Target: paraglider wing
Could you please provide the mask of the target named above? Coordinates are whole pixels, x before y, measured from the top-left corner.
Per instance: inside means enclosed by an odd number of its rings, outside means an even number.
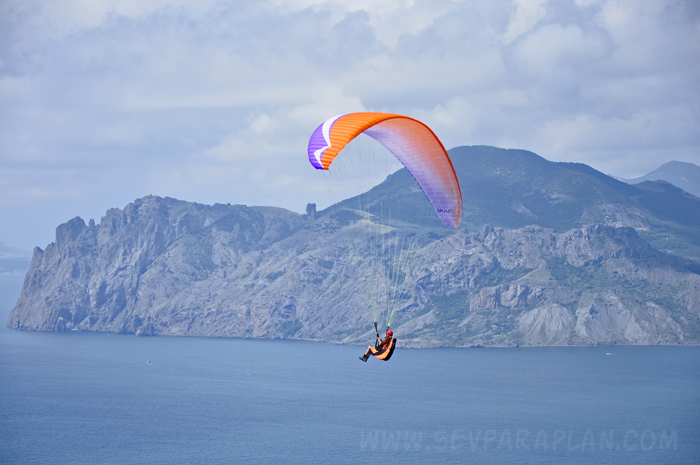
[[[363,133],[373,138],[383,145],[403,164],[416,180],[445,226],[458,228],[461,220],[462,210],[462,199],[458,181],[453,166],[445,149],[435,134],[423,123],[412,118],[395,114],[364,112],[340,115],[326,121],[313,132],[308,147],[308,153],[311,164],[318,169],[327,170],[335,158],[348,142]]]

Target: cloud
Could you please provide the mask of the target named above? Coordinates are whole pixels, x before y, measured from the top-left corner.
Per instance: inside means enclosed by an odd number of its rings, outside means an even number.
[[[142,195],[155,194],[208,203],[272,204],[303,212],[307,201],[321,203],[318,176],[306,161],[306,142],[314,128],[331,115],[354,111],[384,111],[408,114],[427,122],[447,146],[485,144],[533,150],[548,159],[578,161],[622,177],[632,177],[674,158],[699,163],[700,10],[692,2],[613,0],[527,1],[495,0],[491,2],[439,0],[428,2],[393,0],[201,1],[146,1],[10,0],[0,3],[0,200],[0,241],[25,247],[48,242],[56,225],[76,215],[99,218],[107,208],[121,206]]]
[[[545,6],[548,0],[515,0],[516,8],[515,12],[511,16],[511,20],[507,30],[503,36],[503,40],[505,44],[509,44],[515,40],[533,29],[545,16],[547,12]]]
[[[301,11],[307,9],[330,12],[331,21],[334,25],[342,22],[353,13],[361,12],[367,17],[367,21],[378,41],[381,45],[394,49],[402,35],[416,35],[431,25],[433,21],[455,10],[464,2],[449,0],[436,0],[428,2],[418,2],[411,0],[357,0],[350,2],[343,0],[267,0],[271,11]]]
[[[200,0],[196,2],[185,0],[95,0],[91,1],[79,0],[34,0],[30,2],[19,0],[6,0],[0,7],[0,12],[8,24],[21,26],[34,40],[57,40],[84,30],[101,27],[115,18],[138,19],[166,10],[178,11],[192,18],[200,18],[216,5],[217,0]]]

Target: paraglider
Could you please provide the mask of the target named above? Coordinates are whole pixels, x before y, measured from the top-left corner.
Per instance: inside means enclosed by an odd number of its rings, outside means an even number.
[[[416,180],[445,226],[459,228],[462,212],[462,197],[455,171],[448,154],[441,142],[427,125],[410,117],[395,114],[364,112],[342,115],[328,119],[315,130],[310,139],[308,146],[309,161],[318,170],[328,170],[333,161],[345,145],[360,134],[366,134],[385,146],[408,170]]]
[[[462,198],[458,180],[453,165],[442,143],[428,126],[415,119],[397,114],[366,112],[338,115],[325,121],[313,132],[308,145],[308,157],[311,164],[318,170],[329,170],[333,162],[346,145],[363,133],[381,144],[408,170],[422,190],[439,218],[446,227],[459,228],[462,214]],[[399,302],[389,305],[387,295],[387,336],[383,339],[379,338],[376,313],[373,309],[377,342],[374,347],[369,347],[366,353],[359,358],[365,362],[371,354],[381,360],[389,360],[397,343],[389,327]],[[403,276],[401,282],[397,282],[393,291],[386,287],[384,291],[395,299],[400,297],[405,275],[400,269],[406,259],[401,255],[402,243],[399,247],[398,236],[394,247],[395,263],[386,274],[396,280]],[[382,239],[381,250],[387,250]]]
[[[393,336],[393,331],[387,328],[385,339],[381,339],[378,332],[376,322],[375,325],[376,341],[374,346],[369,346],[363,356],[358,357],[365,363],[371,354],[380,360],[388,361],[393,354],[396,344],[396,340]]]

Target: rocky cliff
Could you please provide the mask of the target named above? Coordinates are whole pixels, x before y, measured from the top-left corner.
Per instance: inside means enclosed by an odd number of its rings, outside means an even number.
[[[56,240],[44,250],[36,247],[19,301],[9,317],[8,325],[18,329],[48,331],[83,330],[155,335],[300,338],[357,343],[369,341],[372,321],[367,308],[367,288],[378,277],[357,246],[358,228],[376,237],[402,234],[411,245],[413,266],[406,273],[393,326],[403,347],[622,344],[697,344],[700,340],[700,279],[698,263],[654,248],[632,228],[595,223],[562,231],[535,225],[513,228],[485,226],[478,230],[435,233],[428,228],[406,225],[401,228],[379,223],[373,216],[345,208],[301,215],[278,208],[223,205],[206,206],[167,198],[145,197],[120,210],[112,209],[97,223],[76,218],[56,228]]]

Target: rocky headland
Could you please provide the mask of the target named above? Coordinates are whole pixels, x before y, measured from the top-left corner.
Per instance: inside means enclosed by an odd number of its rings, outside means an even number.
[[[55,241],[44,249],[36,248],[19,299],[7,322],[11,328],[40,331],[105,331],[142,335],[291,338],[357,343],[371,341],[372,319],[367,308],[366,288],[376,277],[356,244],[358,227],[375,235],[402,235],[410,238],[414,266],[407,272],[393,326],[402,347],[587,345],[596,344],[698,344],[700,340],[700,265],[695,258],[694,224],[656,216],[653,208],[637,199],[634,204],[604,197],[578,208],[580,199],[567,192],[536,192],[555,206],[569,201],[576,222],[567,225],[544,225],[546,207],[526,196],[502,199],[502,207],[528,225],[483,224],[475,230],[480,204],[465,197],[466,228],[454,231],[423,224],[382,224],[374,217],[342,204],[318,213],[310,206],[305,216],[279,208],[216,204],[211,206],[152,196],[142,198],[121,209],[110,209],[98,224],[75,218],[57,228]],[[404,186],[401,171],[384,183]],[[700,211],[700,200],[690,196],[689,203]],[[576,165],[571,172],[585,171]]]

